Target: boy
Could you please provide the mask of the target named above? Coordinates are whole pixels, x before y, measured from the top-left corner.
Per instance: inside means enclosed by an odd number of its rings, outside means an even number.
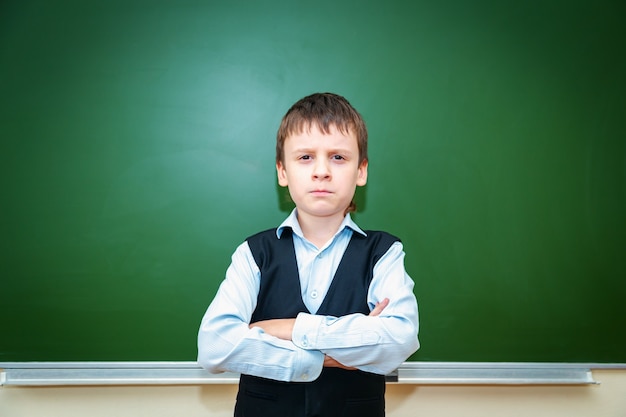
[[[198,338],[198,364],[212,372],[232,371],[241,374],[234,416],[270,417],[305,416],[333,417],[337,416],[384,417],[385,374],[394,370],[419,347],[417,303],[412,291],[414,283],[404,270],[404,253],[400,240],[384,232],[362,231],[351,219],[349,212],[356,210],[353,199],[356,186],[365,186],[367,178],[367,129],[360,115],[345,98],[331,93],[309,95],[295,103],[283,118],[277,135],[276,166],[279,185],[287,188],[296,207],[280,227],[253,235],[237,248],[220,289],[203,318]]]

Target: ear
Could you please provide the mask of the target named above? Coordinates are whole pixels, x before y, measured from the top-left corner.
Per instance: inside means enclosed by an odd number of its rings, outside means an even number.
[[[279,185],[285,188],[288,184],[286,172],[284,165],[280,160],[276,164],[277,176]]]
[[[356,185],[358,186],[362,186],[366,185],[368,172],[367,170],[368,166],[368,159],[364,159],[359,166],[357,176],[357,180]]]

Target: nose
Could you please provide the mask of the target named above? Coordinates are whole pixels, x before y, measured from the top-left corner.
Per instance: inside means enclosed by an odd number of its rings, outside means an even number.
[[[329,161],[322,158],[318,158],[315,163],[313,169],[313,178],[319,180],[330,179],[330,172]]]

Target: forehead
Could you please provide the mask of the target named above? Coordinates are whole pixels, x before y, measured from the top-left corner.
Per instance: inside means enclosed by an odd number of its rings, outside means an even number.
[[[301,126],[300,131],[294,131],[285,138],[285,147],[300,147],[305,145],[312,146],[324,146],[333,147],[352,148],[357,149],[358,145],[356,135],[352,129],[346,128],[342,129],[334,125],[329,125],[326,130],[314,123]]]

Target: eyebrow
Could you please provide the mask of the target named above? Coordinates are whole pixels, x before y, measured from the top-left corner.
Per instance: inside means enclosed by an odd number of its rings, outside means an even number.
[[[327,153],[334,154],[343,154],[352,155],[353,153],[354,152],[346,148],[332,148],[334,149],[329,149],[325,152]],[[313,148],[297,148],[290,152],[294,154],[305,153],[314,153],[317,151]]]

